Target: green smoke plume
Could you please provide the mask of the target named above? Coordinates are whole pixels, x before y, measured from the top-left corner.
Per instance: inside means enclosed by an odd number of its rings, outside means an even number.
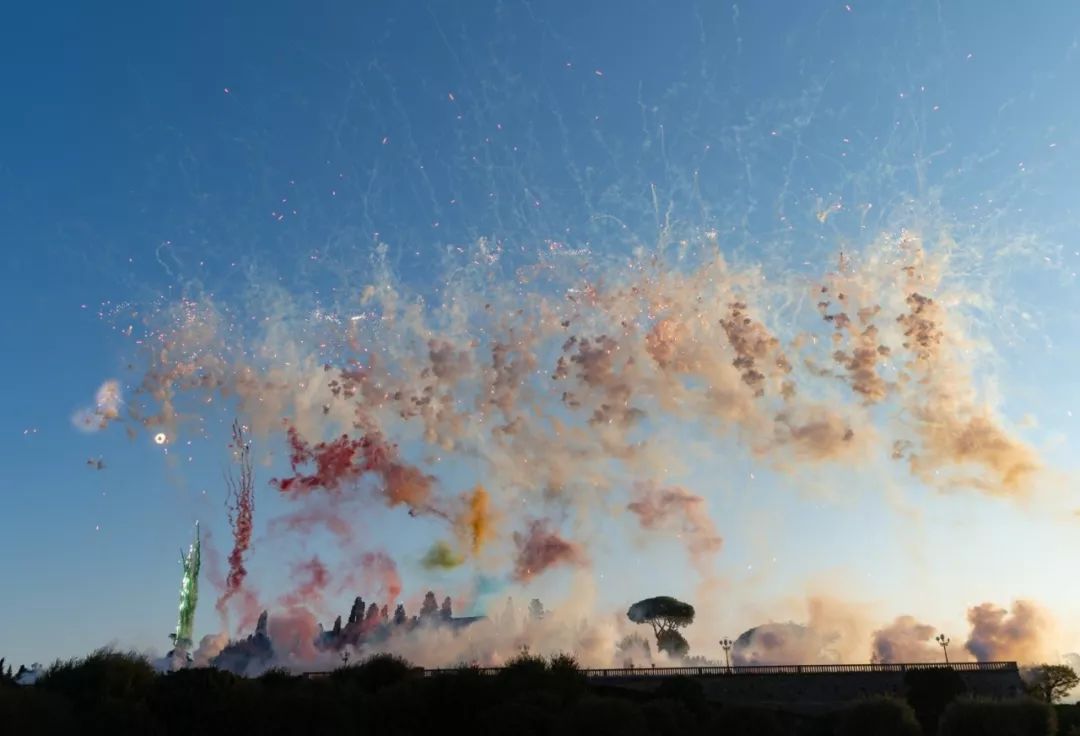
[[[447,542],[442,541],[438,541],[430,548],[421,561],[424,567],[428,569],[452,569],[460,565],[464,562],[464,558],[453,550]]]
[[[195,538],[186,555],[181,552],[181,561],[183,572],[180,594],[179,614],[176,632],[174,636],[176,647],[185,648],[192,646],[192,635],[194,618],[198,596],[198,579],[201,561],[199,525],[196,521],[195,530]]]

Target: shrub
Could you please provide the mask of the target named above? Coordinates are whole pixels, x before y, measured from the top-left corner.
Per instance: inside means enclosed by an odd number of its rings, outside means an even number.
[[[649,702],[643,706],[642,711],[650,733],[659,736],[683,736],[698,732],[698,720],[685,704],[676,700],[663,698]]]
[[[656,692],[657,698],[675,700],[692,709],[698,709],[702,707],[705,701],[703,686],[699,680],[689,677],[678,676],[676,677],[664,678]]]
[[[642,711],[632,703],[620,698],[600,697],[585,697],[566,711],[559,722],[558,733],[563,734],[586,736],[634,736],[639,734],[643,736],[649,733],[642,715]]]
[[[84,658],[55,663],[37,681],[33,688],[62,697],[70,704],[73,717],[80,724],[108,733],[134,733],[151,734],[160,732],[148,706],[156,675],[147,660],[134,654],[124,654],[106,650],[100,650]]]
[[[999,701],[965,699],[956,701],[947,708],[941,719],[938,733],[942,736],[1054,736],[1057,731],[1056,715],[1051,705],[1026,698]]]
[[[498,683],[508,695],[545,688],[549,682],[547,662],[541,657],[523,653],[512,660],[498,673],[497,678]]]
[[[836,736],[865,736],[869,734],[876,736],[920,736],[922,730],[912,708],[903,700],[887,697],[874,697],[857,702],[842,713]]]
[[[520,699],[505,700],[486,708],[479,716],[479,733],[494,736],[509,734],[517,736],[544,736],[553,732],[552,728],[557,711],[548,706],[540,699],[524,697]]]
[[[72,716],[69,704],[62,696],[32,687],[15,687],[9,688],[0,688],[0,723],[6,733],[21,734],[67,734],[76,732],[76,722]]]
[[[950,667],[931,667],[908,670],[904,677],[905,698],[915,713],[924,733],[929,735],[936,734],[941,715],[949,705],[968,690],[961,675]]]
[[[354,666],[334,670],[330,676],[332,681],[341,685],[352,685],[368,692],[376,692],[414,677],[414,669],[410,663],[399,657],[387,653],[373,656]]]
[[[157,678],[150,700],[152,712],[167,732],[177,734],[238,732],[247,726],[243,715],[254,707],[253,688],[248,681],[224,671],[211,668],[183,669]]]
[[[587,688],[586,678],[582,672],[576,659],[572,655],[561,654],[552,657],[549,663],[549,679],[551,690],[565,701],[575,699],[581,696]]]
[[[776,713],[766,709],[751,707],[737,706],[725,708],[717,712],[713,720],[713,731],[724,736],[790,736],[790,731],[784,727]]]

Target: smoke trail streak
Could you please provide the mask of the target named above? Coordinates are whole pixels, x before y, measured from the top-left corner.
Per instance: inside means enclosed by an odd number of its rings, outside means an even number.
[[[235,476],[230,472],[226,474],[228,520],[233,533],[233,547],[228,557],[229,567],[224,592],[219,596],[216,607],[220,614],[225,615],[227,602],[242,588],[247,572],[243,558],[250,548],[253,529],[254,499],[254,476],[251,458],[251,446],[245,434],[245,427],[235,419],[232,426],[232,440],[231,444],[236,462],[239,467],[239,475]]]

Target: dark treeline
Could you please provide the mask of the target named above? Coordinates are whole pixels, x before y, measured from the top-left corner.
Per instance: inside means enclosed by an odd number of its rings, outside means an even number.
[[[656,692],[646,694],[588,682],[570,656],[546,660],[524,654],[494,677],[466,667],[447,675],[427,677],[399,658],[379,656],[315,679],[275,671],[250,680],[211,668],[187,669],[159,676],[143,658],[101,650],[87,658],[54,664],[32,685],[20,685],[0,674],[0,721],[6,733],[219,734],[486,734],[623,736],[713,734],[719,736],[929,736],[997,736],[1080,736],[1080,706],[1054,706],[1034,700],[994,701],[966,700],[957,673],[946,670],[911,671],[904,698],[872,698],[830,713],[811,717],[760,708],[724,706],[705,701],[699,682],[688,678],[665,678]]]

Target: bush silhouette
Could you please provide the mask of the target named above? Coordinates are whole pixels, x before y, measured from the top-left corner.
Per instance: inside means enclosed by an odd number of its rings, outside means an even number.
[[[0,726],[14,733],[75,733],[202,734],[391,734],[444,733],[588,736],[649,734],[687,736],[701,732],[726,736],[915,736],[919,733],[911,708],[902,701],[880,698],[865,700],[837,713],[801,716],[763,707],[722,707],[706,699],[701,681],[691,677],[636,678],[641,691],[616,682],[587,678],[572,656],[559,655],[547,660],[524,652],[494,676],[472,666],[438,675],[422,676],[405,660],[383,654],[314,679],[275,669],[254,680],[213,669],[189,669],[159,676],[139,657],[101,650],[83,659],[54,664],[35,685],[0,687]],[[954,703],[942,719],[942,734],[1037,736],[1053,733],[1054,709],[1030,700],[991,703],[965,700]],[[909,681],[908,695],[934,717],[956,689],[956,672],[942,669],[917,671]],[[1080,709],[1060,705],[1063,735],[1075,726]],[[944,683],[944,692],[933,692],[931,686]]]
[[[526,695],[517,698],[494,703],[483,711],[478,720],[480,733],[492,736],[502,736],[507,733],[517,736],[544,736],[555,733],[554,723],[558,710],[542,698]]]
[[[713,732],[727,736],[790,736],[790,731],[784,727],[776,713],[760,708],[739,706],[724,709],[714,716],[713,723]]]
[[[1071,705],[1058,705],[1054,707],[1057,714],[1059,734],[1063,736],[1069,736],[1070,730],[1077,730],[1077,736],[1080,736],[1080,703]]]
[[[565,712],[558,725],[558,733],[576,736],[644,736],[649,733],[638,706],[619,698],[590,696],[582,699]]]
[[[1057,732],[1056,714],[1051,705],[1028,698],[996,701],[973,699],[962,699],[953,703],[947,708],[940,721],[938,733],[942,736],[1054,736]]]
[[[24,687],[14,686],[10,688],[0,688],[0,723],[6,733],[21,734],[67,734],[77,732],[76,721],[72,714],[69,702],[60,695],[33,687]]]
[[[703,686],[700,681],[690,677],[679,676],[663,679],[656,692],[657,697],[678,701],[687,707],[695,709],[701,707],[705,701]]]
[[[224,671],[208,668],[182,670],[158,677],[150,700],[151,708],[156,718],[165,728],[166,732],[176,734],[198,733],[202,734],[235,732],[247,726],[242,716],[254,708],[254,686],[248,681]]]
[[[697,718],[684,703],[671,699],[662,698],[648,702],[642,708],[643,716],[648,727],[649,733],[659,736],[685,736],[689,734],[699,732],[699,722]]]
[[[587,681],[579,666],[577,661],[572,655],[560,654],[551,658],[548,668],[548,674],[549,686],[553,692],[565,701],[573,700],[581,696],[587,690]]]
[[[905,698],[915,713],[924,734],[936,735],[940,716],[949,705],[968,690],[961,675],[950,667],[932,667],[908,670],[904,677]]]
[[[38,680],[33,688],[60,696],[70,704],[73,717],[84,723],[92,722],[104,732],[121,733],[159,733],[150,710],[149,699],[155,683],[156,676],[148,661],[134,654],[124,654],[106,650],[99,650],[84,658],[54,663]]]
[[[331,675],[331,679],[337,684],[352,684],[367,692],[376,692],[382,689],[402,682],[414,676],[414,669],[412,665],[402,658],[393,655],[381,654],[370,657],[356,665],[335,670]]]
[[[863,700],[849,707],[841,716],[837,736],[865,736],[870,733],[876,736],[920,736],[923,732],[912,708],[905,701],[888,697],[876,697]]]
[[[523,653],[508,662],[504,668],[497,674],[497,680],[504,693],[511,696],[523,692],[545,688],[549,682],[547,662],[541,657]]]

